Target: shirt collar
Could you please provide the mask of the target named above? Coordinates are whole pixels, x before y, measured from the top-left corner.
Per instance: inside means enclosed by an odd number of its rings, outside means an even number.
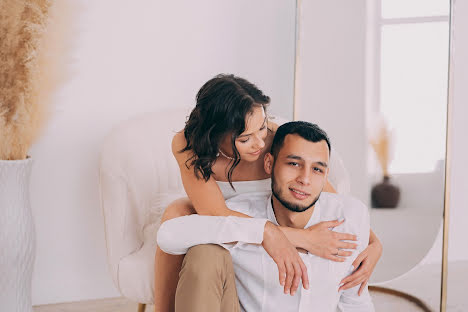
[[[320,222],[320,217],[321,213],[320,208],[320,197],[315,204],[314,211],[311,217],[307,223],[305,227],[306,228],[307,228],[311,226]],[[272,194],[268,197],[267,206],[267,217],[273,224],[278,225],[279,225],[276,218],[272,205]]]

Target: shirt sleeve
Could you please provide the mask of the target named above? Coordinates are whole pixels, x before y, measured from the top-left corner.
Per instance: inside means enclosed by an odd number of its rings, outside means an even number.
[[[361,284],[360,284],[352,288],[342,291],[338,305],[339,310],[343,312],[374,312],[375,309],[370,296],[367,285],[360,296],[358,294]],[[370,230],[370,220],[368,208],[362,202],[355,201],[353,204],[353,212],[357,213],[353,216],[359,226],[357,231],[358,239],[358,243],[357,254],[360,254],[368,245]],[[349,275],[354,271],[351,265],[348,274]]]
[[[175,218],[164,222],[160,227],[157,234],[157,243],[162,250],[167,253],[176,255],[185,254],[191,246],[203,244],[218,244],[220,245],[233,242],[239,242],[255,244],[261,244],[263,240],[264,228],[268,219],[246,218],[231,216],[226,217],[218,216],[209,216],[191,215]]]

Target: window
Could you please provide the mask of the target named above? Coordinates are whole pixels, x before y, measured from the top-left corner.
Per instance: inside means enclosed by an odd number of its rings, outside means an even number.
[[[376,90],[371,98],[374,112],[382,113],[393,133],[393,158],[389,170],[391,174],[426,172],[434,171],[439,161],[445,158],[447,90],[448,84],[449,34],[449,0],[381,0],[373,9],[375,16],[374,23],[373,48],[377,51],[374,56],[372,88]]]

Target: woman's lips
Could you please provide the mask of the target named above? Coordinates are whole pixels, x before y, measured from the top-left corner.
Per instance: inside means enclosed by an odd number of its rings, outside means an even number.
[[[255,155],[259,155],[260,154],[262,150],[261,149],[255,152],[249,154]]]
[[[292,195],[296,198],[301,200],[305,199],[310,196],[310,194],[303,192],[299,190],[293,188],[289,188],[290,191]]]

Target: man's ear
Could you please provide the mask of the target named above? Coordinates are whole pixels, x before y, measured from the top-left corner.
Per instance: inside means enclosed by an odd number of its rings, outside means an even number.
[[[273,167],[274,158],[272,154],[270,153],[266,153],[264,159],[264,169],[267,174],[271,175]]]

